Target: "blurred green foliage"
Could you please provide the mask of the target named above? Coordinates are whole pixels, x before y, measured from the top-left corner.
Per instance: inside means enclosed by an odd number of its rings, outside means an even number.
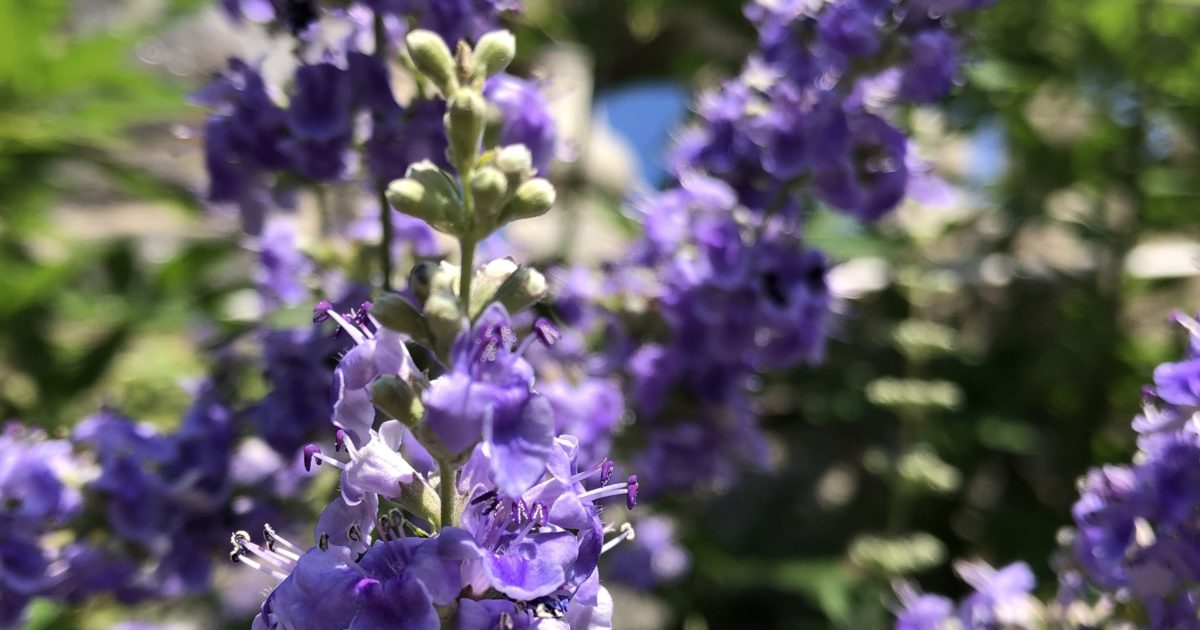
[[[133,49],[140,37],[160,31],[201,3],[196,0],[177,0],[163,5],[155,18],[124,30],[85,27],[77,20],[87,7],[64,0],[0,0],[0,123],[0,296],[0,412],[0,418],[19,418],[46,426],[70,425],[83,408],[78,398],[107,376],[142,328],[164,313],[203,305],[214,289],[201,277],[230,247],[216,242],[188,242],[164,264],[152,264],[140,254],[139,244],[126,239],[110,241],[69,238],[57,223],[57,205],[67,199],[94,200],[108,193],[117,199],[147,199],[165,202],[164,209],[197,207],[195,193],[179,183],[147,172],[125,157],[137,150],[135,130],[180,119],[187,87],[168,80],[136,61]],[[71,177],[83,171],[100,182],[79,184]]]

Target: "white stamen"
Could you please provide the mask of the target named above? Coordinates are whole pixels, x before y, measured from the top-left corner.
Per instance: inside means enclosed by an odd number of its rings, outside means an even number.
[[[357,345],[364,343],[367,339],[362,330],[345,319],[332,308],[325,312],[344,330],[353,338]]]
[[[304,551],[287,539],[281,536],[268,524],[264,529],[267,534],[269,534],[270,538],[276,542],[281,544],[294,552],[304,553]]]
[[[262,564],[248,557],[243,556],[238,558],[238,562],[271,576],[281,581],[285,580],[289,575],[272,568],[266,567]]]
[[[330,465],[341,470],[345,470],[346,466],[344,463],[338,460],[327,456],[319,452],[314,452],[312,456],[313,458]],[[347,447],[350,447],[350,440],[346,440]]]
[[[636,536],[633,525],[627,522],[621,525],[619,535],[603,545],[601,551],[602,555],[610,551],[621,543],[626,540],[634,540]]]
[[[248,540],[244,540],[241,544],[241,549],[253,554],[265,562],[289,571],[295,566],[295,562],[279,554]],[[246,558],[243,554],[242,558]]]
[[[625,495],[627,492],[628,483],[618,483],[587,491],[578,495],[579,500],[589,500],[593,501],[613,496]]]

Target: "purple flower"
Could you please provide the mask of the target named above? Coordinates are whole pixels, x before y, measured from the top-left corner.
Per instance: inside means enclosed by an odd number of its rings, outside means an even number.
[[[903,69],[900,91],[904,97],[918,103],[931,103],[943,98],[952,86],[959,63],[957,44],[953,36],[941,29],[929,29],[914,35],[909,44],[909,58]]]
[[[261,611],[254,621],[254,628],[285,628],[299,630],[317,630],[348,627],[357,611],[355,588],[362,576],[354,564],[349,549],[334,547],[324,550],[315,547],[305,552],[290,564],[290,572],[265,600]]]
[[[896,590],[902,607],[896,614],[895,630],[947,630],[954,627],[954,602],[947,598],[938,595],[922,594],[918,592],[910,586],[902,583]]]
[[[1190,359],[1176,363],[1166,363],[1159,366],[1154,370],[1155,393],[1164,401],[1172,405],[1182,405],[1191,407],[1200,406],[1200,359]]]
[[[370,397],[369,386],[380,375],[391,375],[407,381],[414,372],[414,365],[401,335],[378,326],[369,313],[371,305],[367,302],[345,315],[340,314],[327,302],[323,302],[313,310],[319,319],[332,318],[356,344],[344,354],[333,374],[334,401],[332,422],[335,426],[346,431],[356,444],[366,444],[375,421],[375,411]]]
[[[254,417],[259,435],[279,453],[290,455],[312,438],[315,432],[327,424],[332,406],[329,400],[330,372],[324,361],[333,353],[334,343],[311,328],[310,329],[268,330],[262,336],[264,371],[270,390],[264,399],[254,407]]]
[[[485,85],[484,96],[493,105],[499,109],[502,121],[499,138],[499,145],[523,145],[529,149],[535,169],[544,172],[556,152],[557,134],[555,124],[550,114],[549,107],[537,84],[506,74],[499,74],[489,79]]]
[[[258,234],[262,228],[266,209],[262,192],[268,185],[267,176],[270,172],[288,168],[292,162],[285,149],[288,132],[287,115],[268,95],[264,81],[258,71],[239,59],[230,59],[228,71],[193,96],[193,102],[215,108],[215,112],[205,126],[205,162],[210,177],[209,200],[218,203],[235,203],[241,208],[244,229],[249,233]]]
[[[302,302],[308,297],[308,290],[304,284],[304,280],[313,270],[312,263],[298,247],[297,225],[294,221],[277,218],[267,221],[258,243],[259,265],[257,281],[259,292],[268,308],[275,308],[281,306],[292,306]]]
[[[447,166],[445,155],[447,145],[442,126],[442,118],[445,112],[444,102],[435,100],[415,100],[401,113],[385,116],[372,122],[371,134],[366,146],[366,165],[379,181],[387,182],[403,177],[408,167],[415,162],[428,159],[443,167]]]
[[[819,17],[818,29],[822,42],[831,49],[847,57],[864,57],[873,55],[880,50],[881,44],[876,12],[855,1],[845,1],[831,4]]]
[[[515,495],[525,491],[541,475],[554,438],[554,418],[550,402],[532,391],[533,377],[532,368],[522,355],[528,343],[518,349],[508,314],[500,304],[492,304],[480,315],[473,328],[458,337],[451,352],[451,371],[434,380],[423,396],[427,422],[441,444],[452,453],[462,453],[483,439],[493,453],[492,464],[497,483],[508,494]]]
[[[0,432],[0,529],[9,534],[33,535],[64,523],[79,510],[82,501],[78,491],[65,485],[62,480],[62,474],[76,465],[73,461],[71,446],[65,441],[45,440],[45,435],[38,432],[28,432],[13,423]]]
[[[177,431],[165,436],[111,412],[103,412],[78,424],[74,436],[75,442],[93,447],[102,472],[88,487],[104,499],[109,525],[120,537],[145,549],[157,559],[153,588],[166,595],[200,591],[207,587],[213,550],[220,542],[232,490],[229,474],[233,449],[232,414],[214,386],[207,383],[198,388],[195,400]]]
[[[857,113],[849,117],[851,140],[845,151],[820,164],[814,171],[814,183],[822,200],[865,221],[877,220],[892,209],[903,199],[909,177],[906,163],[907,141],[904,135],[880,117],[867,113]]]
[[[346,439],[343,444],[349,454],[349,462],[343,464],[334,459],[318,455],[318,460],[330,463],[341,469],[341,495],[347,505],[353,507],[368,497],[379,496],[395,500],[400,497],[402,484],[412,483],[415,471],[398,451],[404,430],[399,421],[393,420],[383,423],[378,432],[371,430],[365,444],[357,448],[352,440]]]
[[[1028,565],[1019,561],[997,570],[984,563],[961,563],[955,567],[960,576],[976,590],[963,601],[960,607],[960,614],[963,624],[969,628],[1002,627],[1035,627],[1038,613],[1036,602],[1030,594],[1035,585],[1035,579]]]
[[[549,401],[554,415],[555,431],[559,435],[568,434],[577,438],[580,445],[580,459],[584,461],[598,461],[609,455],[610,444],[624,413],[625,402],[617,383],[607,379],[589,378],[577,384],[571,384],[564,381],[556,381],[540,386],[540,391]]]
[[[361,580],[357,587],[360,608],[348,630],[437,630],[440,626],[440,620],[427,592],[421,582],[406,572],[385,581],[370,579]]]

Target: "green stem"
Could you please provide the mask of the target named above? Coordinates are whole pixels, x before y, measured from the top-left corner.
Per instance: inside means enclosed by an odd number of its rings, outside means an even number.
[[[460,299],[463,315],[470,318],[470,293],[473,276],[473,271],[475,243],[468,236],[460,240],[461,258],[460,281],[459,285],[460,293]]]
[[[470,184],[473,169],[469,167],[463,167],[460,172],[463,191],[463,204],[466,221],[465,235],[460,237],[460,272],[459,295],[463,314],[469,320],[471,316],[470,305],[471,296],[470,292],[473,275],[474,258],[476,242],[475,242],[473,221],[474,207],[473,194]]]
[[[376,183],[376,192],[380,207],[381,242],[380,249],[382,280],[382,289],[388,292],[392,287],[393,262],[391,245],[393,238],[393,227],[390,218],[390,208],[386,196],[386,183],[381,180]],[[383,15],[379,11],[373,15],[374,55],[386,68],[387,58],[387,38]],[[374,124],[379,127],[383,122],[380,115],[376,114],[374,118]]]
[[[380,185],[377,192],[380,206],[381,236],[381,257],[382,289],[389,292],[392,287],[393,266],[391,245],[393,238],[393,227],[390,218],[390,206],[387,200],[384,186]]]
[[[439,460],[439,470],[440,480],[439,485],[440,507],[440,516],[441,528],[452,526],[457,499],[456,482],[456,469],[448,460]]]

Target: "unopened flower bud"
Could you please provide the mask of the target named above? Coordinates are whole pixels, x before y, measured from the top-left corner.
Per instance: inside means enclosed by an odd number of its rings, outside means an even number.
[[[385,374],[375,379],[370,386],[371,399],[375,406],[389,416],[400,421],[407,426],[411,427],[421,418],[424,409],[422,404],[409,385],[402,379],[395,375]]]
[[[477,269],[473,275],[471,287],[471,313],[472,319],[483,311],[486,306],[492,302],[498,290],[518,269],[517,263],[510,258],[500,258],[488,262]]]
[[[555,190],[552,184],[543,178],[534,178],[523,183],[517,188],[515,196],[505,207],[502,214],[502,223],[539,216],[545,213],[553,206],[556,196]]]
[[[440,35],[428,30],[418,29],[407,34],[406,39],[409,54],[419,72],[435,85],[447,99],[457,90],[458,84],[455,74],[455,63],[448,47]]]
[[[460,267],[445,261],[441,261],[437,265],[430,277],[430,285],[431,293],[446,292],[456,296],[458,292],[458,287],[460,276]]]
[[[386,195],[390,204],[402,213],[421,219],[437,230],[454,235],[462,224],[462,208],[453,184],[447,175],[428,160],[411,165],[408,169],[405,178],[394,181],[389,185]]]
[[[434,338],[434,348],[439,357],[445,359],[454,340],[462,330],[463,320],[458,301],[454,294],[446,291],[438,291],[431,294],[426,302],[425,313],[429,328]]]
[[[532,163],[532,154],[526,145],[517,144],[500,147],[496,150],[495,166],[507,176],[510,191],[515,191],[525,181],[535,176],[537,172]]]
[[[391,330],[408,334],[415,339],[421,340],[428,337],[428,330],[424,317],[416,305],[403,296],[395,293],[385,293],[376,298],[373,304],[372,314],[385,327]]]
[[[506,69],[515,57],[516,47],[515,36],[505,29],[484,34],[477,42],[474,51],[476,76],[485,79],[501,72]]]
[[[452,162],[461,172],[472,166],[476,158],[482,140],[486,111],[486,104],[481,95],[473,90],[464,89],[457,92],[449,102],[445,120],[446,131],[449,143],[449,151]]]
[[[500,213],[508,191],[508,181],[504,173],[492,166],[485,166],[474,173],[471,180],[471,187],[474,198],[474,219],[476,232],[475,237],[481,239],[489,234],[496,226],[495,222]]]
[[[508,277],[495,293],[494,300],[500,303],[507,309],[509,313],[516,314],[532,306],[544,298],[548,290],[546,279],[541,273],[531,267],[521,267]]]

